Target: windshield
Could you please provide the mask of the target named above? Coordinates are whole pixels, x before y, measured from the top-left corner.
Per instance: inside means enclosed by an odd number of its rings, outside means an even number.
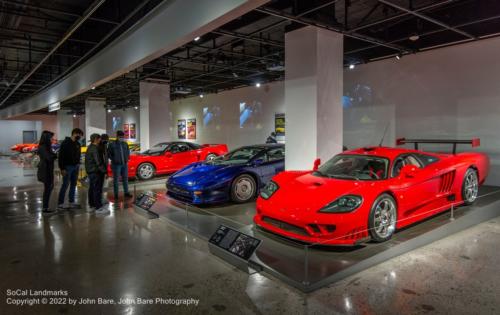
[[[143,154],[149,155],[162,154],[170,145],[170,143],[160,143],[153,146],[153,147],[143,152]]]
[[[221,156],[209,162],[209,163],[219,165],[224,165],[243,164],[247,163],[262,151],[262,148],[256,147],[243,147],[230,152],[223,156]]]
[[[324,177],[360,180],[379,180],[387,178],[387,171],[389,162],[388,159],[379,157],[360,155],[337,155],[320,167],[317,171],[313,172],[313,175]]]

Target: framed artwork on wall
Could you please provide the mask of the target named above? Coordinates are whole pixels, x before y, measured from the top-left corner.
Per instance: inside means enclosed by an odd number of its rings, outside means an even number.
[[[131,123],[129,126],[129,139],[136,139],[137,135],[136,137],[136,125],[135,123]]]
[[[186,139],[186,120],[184,119],[179,119],[177,124],[178,130],[178,139]]]
[[[192,140],[196,139],[196,119],[194,118],[192,118],[187,120],[187,138]]]
[[[129,137],[130,139],[130,128],[129,130],[130,125],[128,124],[124,124],[123,127],[124,127],[123,129],[124,133],[124,137],[128,139]]]

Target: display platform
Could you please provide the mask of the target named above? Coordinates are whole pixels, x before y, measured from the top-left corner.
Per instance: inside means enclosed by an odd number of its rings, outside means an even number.
[[[310,292],[340,280],[372,266],[460,231],[500,215],[500,187],[481,187],[480,196],[474,205],[455,208],[397,232],[392,239],[384,243],[368,243],[355,247],[336,247],[312,246],[296,242],[256,228],[251,222],[254,212],[255,203],[240,205],[227,205],[220,207],[199,208],[179,202],[157,192],[158,200],[149,210],[157,214],[159,218],[165,220],[191,232],[208,241],[220,225],[225,225],[261,240],[260,246],[249,260],[249,264],[266,273],[271,275],[304,292]]]

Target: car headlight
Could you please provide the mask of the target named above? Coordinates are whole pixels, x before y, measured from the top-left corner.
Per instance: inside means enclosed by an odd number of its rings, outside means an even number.
[[[352,195],[346,195],[339,198],[322,208],[319,212],[326,213],[345,213],[353,211],[357,209],[362,204],[363,200],[362,196]]]
[[[264,199],[269,199],[279,188],[278,184],[277,184],[273,181],[269,181],[271,182],[268,182],[262,190],[261,189],[260,196]]]

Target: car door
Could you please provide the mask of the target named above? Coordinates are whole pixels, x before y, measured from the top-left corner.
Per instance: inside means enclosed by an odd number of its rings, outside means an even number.
[[[185,143],[179,142],[174,145],[175,150],[171,150],[172,156],[172,171],[178,170],[192,163],[197,161],[197,155],[195,150],[192,150],[191,146]]]
[[[284,147],[278,147],[276,148],[272,148],[265,152],[262,157],[263,163],[259,167],[259,173],[261,177],[261,184],[264,185],[271,180],[271,178],[280,172],[284,171],[284,165],[285,151]]]
[[[433,209],[436,198],[439,188],[439,179],[427,168],[423,164],[414,154],[404,154],[397,157],[394,161],[391,171],[391,176],[397,180],[398,184],[396,191],[398,195],[398,201],[402,215],[400,213],[400,219],[411,217],[418,217],[423,215]],[[411,177],[401,177],[399,173],[402,167],[408,165],[416,166],[419,170]]]

